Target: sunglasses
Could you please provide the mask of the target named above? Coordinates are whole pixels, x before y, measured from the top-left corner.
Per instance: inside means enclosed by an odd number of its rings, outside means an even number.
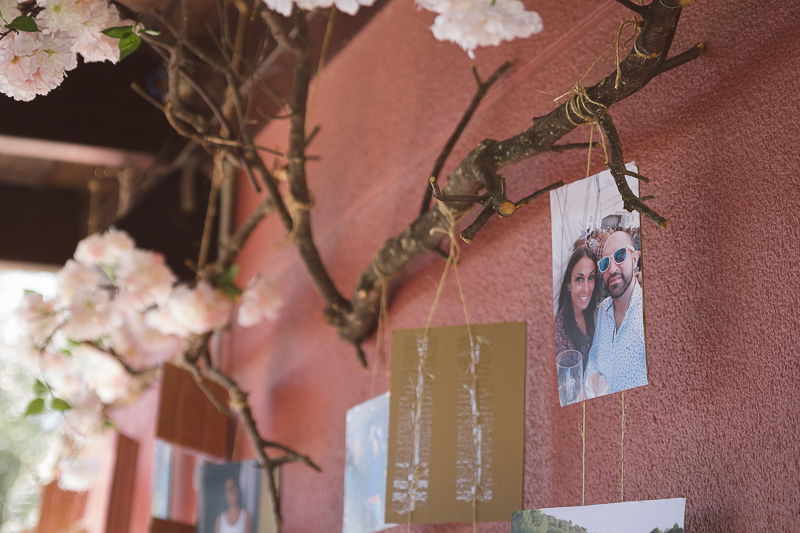
[[[629,245],[628,246],[622,247],[617,250],[610,256],[606,256],[598,261],[598,267],[600,272],[603,273],[609,269],[610,265],[610,260],[612,256],[616,264],[622,264],[626,260],[627,256],[627,251],[635,252],[635,249]]]

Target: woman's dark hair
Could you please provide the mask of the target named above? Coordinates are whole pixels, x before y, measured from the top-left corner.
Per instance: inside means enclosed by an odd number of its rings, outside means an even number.
[[[581,258],[588,257],[596,267],[597,257],[591,249],[582,245],[574,250],[568,262],[561,286],[558,309],[563,311],[564,332],[576,348],[581,345],[580,338],[580,331],[575,320],[571,294],[568,288],[574,267]],[[587,307],[583,312],[586,326],[586,333],[589,340],[593,339],[595,327],[594,316],[601,285],[600,281],[602,278],[596,274],[594,289]]]
[[[243,508],[243,500],[241,488],[239,484],[235,478],[228,476],[225,481],[225,485],[227,485],[228,481],[231,481],[235,487],[237,492],[237,505],[241,508]]]

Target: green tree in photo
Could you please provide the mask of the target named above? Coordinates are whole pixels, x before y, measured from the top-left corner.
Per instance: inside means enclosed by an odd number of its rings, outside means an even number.
[[[532,511],[517,511],[512,517],[512,533],[588,533],[586,529],[577,525],[573,525],[571,521],[564,521],[542,513],[537,509]]]

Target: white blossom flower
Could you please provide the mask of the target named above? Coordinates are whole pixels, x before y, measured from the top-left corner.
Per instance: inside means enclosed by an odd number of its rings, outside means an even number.
[[[375,0],[264,0],[265,4],[271,9],[287,17],[291,15],[293,6],[295,4],[300,8],[311,11],[316,8],[327,8],[335,5],[337,9],[348,14],[353,15],[358,11],[361,6],[371,6]]]
[[[65,417],[62,426],[61,433],[69,436],[74,439],[82,438],[100,432],[102,428],[103,418],[103,403],[96,393],[87,389],[85,385],[80,397],[71,399],[72,409],[65,412]]]
[[[82,380],[80,362],[75,358],[59,352],[48,352],[41,355],[40,365],[43,375],[55,396],[75,404],[83,400],[86,389],[85,384]]]
[[[86,457],[80,455],[62,459],[59,463],[60,472],[58,482],[59,488],[66,491],[79,492],[85,492],[92,488],[96,481],[99,474],[99,460],[95,457]]]
[[[46,302],[41,295],[35,292],[29,291],[24,294],[21,303],[17,308],[16,313],[20,321],[22,333],[33,345],[38,345],[53,334],[59,324],[59,315],[56,311],[52,302]]]
[[[185,337],[192,333],[201,334],[223,327],[228,323],[232,302],[206,282],[201,280],[194,290],[185,285],[179,285],[174,288],[168,300],[159,308],[149,311],[146,316],[146,325],[165,334]]]
[[[93,266],[88,266],[73,260],[68,260],[64,267],[56,274],[57,284],[57,304],[69,307],[75,302],[84,298],[85,293],[93,293],[103,284],[107,282],[100,270]]]
[[[165,263],[164,256],[158,253],[135,249],[123,254],[120,258],[116,273],[116,279],[120,292],[117,296],[120,305],[139,311],[143,311],[152,305],[165,302],[170,295],[176,277]]]
[[[87,344],[83,344],[75,350],[75,356],[81,361],[82,377],[88,387],[93,390],[104,404],[109,404],[127,397],[131,381],[131,377],[119,361],[113,357]]]
[[[116,63],[119,59],[118,39],[113,39],[102,34],[103,29],[132,23],[128,21],[121,21],[117,9],[106,0],[38,0],[44,9],[37,18],[38,24],[53,31],[64,31],[74,36],[73,52],[81,54],[86,62],[103,61],[107,60]]]
[[[8,22],[10,22],[21,14],[18,8],[18,0],[0,0],[0,12],[5,20]]]
[[[101,234],[94,234],[80,241],[77,246],[74,256],[76,260],[86,265],[99,264],[114,267],[117,263],[122,255],[134,249],[135,243],[128,233],[116,229],[112,226],[109,230]]]
[[[454,42],[467,52],[470,58],[474,59],[474,49],[479,46],[499,45],[502,41],[528,37],[533,34],[541,32],[543,28],[541,18],[536,12],[526,11],[523,4],[518,0],[418,0],[418,4],[423,8],[439,13],[431,29],[437,40]]]
[[[65,32],[46,33],[40,32],[21,32],[13,32],[0,42],[0,92],[21,101],[30,101],[37,95],[44,95],[59,85],[63,80],[67,71],[77,67],[77,61],[75,55],[71,50],[75,40],[71,35]]]
[[[275,280],[269,280],[258,276],[253,279],[244,292],[242,296],[242,302],[239,309],[238,322],[242,327],[249,327],[254,325],[264,318],[268,318],[274,320],[277,316],[278,310],[282,304],[279,283]]]
[[[180,350],[181,344],[179,339],[173,335],[166,335],[146,325],[144,314],[140,312],[131,311],[119,316],[121,320],[110,329],[108,342],[115,352],[125,357],[129,364],[136,368],[143,368],[149,366],[156,365],[168,360]]]
[[[85,290],[78,293],[69,309],[70,319],[62,328],[62,332],[70,339],[81,341],[90,341],[98,339],[107,334],[111,327],[113,316],[113,310],[110,293],[104,290],[99,289],[94,291]]]

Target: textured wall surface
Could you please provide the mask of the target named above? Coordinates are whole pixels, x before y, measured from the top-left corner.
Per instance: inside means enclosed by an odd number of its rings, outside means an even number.
[[[697,1],[683,11],[673,52],[704,40],[708,52],[695,62],[654,79],[644,90],[611,109],[624,144],[625,158],[653,180],[641,193],[657,195],[651,205],[671,220],[668,230],[643,222],[646,317],[650,385],[626,393],[625,500],[687,497],[686,532],[789,531],[800,513],[800,389],[797,385],[800,318],[796,305],[800,282],[800,178],[800,124],[798,120],[798,2]],[[436,43],[428,29],[434,17],[407,0],[394,0],[326,68],[310,121],[322,128],[308,151],[322,160],[309,163],[309,185],[317,204],[312,211],[316,242],[335,282],[346,297],[382,242],[403,230],[414,218],[434,160],[475,90],[467,56],[453,44]],[[259,273],[281,279],[285,303],[277,321],[232,332],[224,365],[248,390],[263,435],[311,455],[323,468],[321,475],[297,464],[284,468],[284,532],[339,531],[342,523],[345,412],[370,397],[371,375],[360,368],[354,353],[322,319],[322,304],[291,245],[276,247],[286,236],[275,218],[262,226],[240,257],[240,283]],[[461,272],[472,322],[527,321],[528,335],[524,508],[579,505],[581,500],[581,406],[559,407],[555,382],[549,199],[543,197],[504,221],[494,217],[462,253]],[[612,41],[627,11],[613,2],[542,0],[529,6],[541,12],[546,30],[530,39],[477,51],[477,68],[485,78],[506,58],[515,65],[490,92],[449,159],[445,174],[482,138],[507,138],[553,108],[553,97],[568,91]],[[620,394],[587,402],[586,504],[614,502],[620,499]],[[417,259],[392,282],[387,330],[424,326],[444,263],[431,255]],[[585,176],[586,153],[546,154],[505,169],[511,199],[559,180],[572,181]],[[464,323],[454,278],[450,277],[433,321],[436,327]],[[285,123],[261,131],[258,144],[285,148]],[[236,220],[242,221],[258,200],[242,179]],[[598,62],[583,84],[593,83],[613,70],[612,53]],[[471,531],[469,524],[412,526],[413,531]],[[380,361],[374,394],[385,392],[387,384]],[[587,126],[565,138],[568,143],[589,139]],[[479,531],[509,531],[508,523],[479,525]],[[365,347],[370,362],[375,355],[374,336]]]

